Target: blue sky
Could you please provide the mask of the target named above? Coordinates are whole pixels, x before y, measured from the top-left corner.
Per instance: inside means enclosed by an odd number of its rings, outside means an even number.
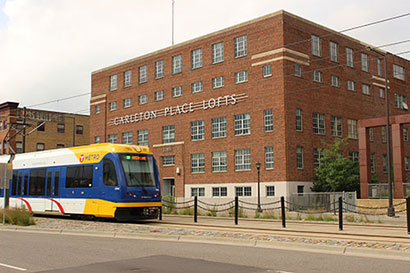
[[[5,4],[5,0],[0,0],[0,28],[4,28],[7,24],[8,18],[4,13],[3,11]]]

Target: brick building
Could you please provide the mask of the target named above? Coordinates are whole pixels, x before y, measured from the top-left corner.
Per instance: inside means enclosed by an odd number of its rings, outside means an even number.
[[[202,196],[209,198],[241,196],[257,198],[257,162],[261,162],[260,175],[262,201],[271,200],[275,197],[310,191],[315,167],[320,156],[319,149],[339,138],[349,138],[348,152],[354,159],[358,159],[358,120],[385,116],[383,57],[379,54],[387,54],[387,69],[390,91],[391,115],[405,113],[408,79],[404,76],[410,67],[409,61],[379,49],[368,50],[369,45],[286,12],[280,11],[275,13],[92,72],[91,123],[90,142],[113,142],[149,145],[160,162],[160,173],[164,194],[173,193],[178,197]],[[374,128],[370,145],[374,151],[374,167],[380,182],[386,179],[382,164],[385,147],[382,143],[382,129]]]
[[[13,102],[0,103],[0,141],[1,145],[0,154],[10,154],[9,148],[2,144],[4,139],[8,133],[8,137],[12,136],[19,132],[23,127],[24,119],[24,115],[26,118],[26,122],[25,152],[29,152],[84,145],[89,144],[89,115],[83,115],[33,109],[26,109],[19,107],[19,103]],[[16,137],[11,139],[9,144],[16,153],[23,153],[23,135],[21,131]]]

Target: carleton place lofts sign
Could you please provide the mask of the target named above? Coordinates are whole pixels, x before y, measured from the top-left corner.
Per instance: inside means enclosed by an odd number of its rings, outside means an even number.
[[[136,123],[141,121],[154,119],[160,117],[164,117],[173,116],[190,113],[195,111],[212,109],[234,105],[238,103],[246,100],[247,96],[243,93],[244,94],[234,94],[221,97],[213,98],[205,100],[199,102],[195,102],[185,103],[181,105],[172,106],[161,109],[149,111],[135,113],[114,118],[109,121],[109,125],[113,125],[116,126],[124,124]]]

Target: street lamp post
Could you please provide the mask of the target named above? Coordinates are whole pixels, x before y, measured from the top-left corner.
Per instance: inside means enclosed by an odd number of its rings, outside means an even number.
[[[383,57],[384,67],[385,89],[385,102],[386,120],[387,154],[387,170],[388,186],[389,204],[388,208],[387,215],[391,217],[395,216],[395,210],[393,206],[393,190],[392,188],[393,186],[391,178],[391,148],[390,129],[389,106],[388,86],[387,67],[387,54],[380,53],[380,52],[370,47],[367,47],[367,49],[372,51],[382,56]]]
[[[257,173],[258,190],[258,197],[257,212],[261,213],[262,211],[262,209],[260,203],[260,171],[261,163],[259,162],[256,163]]]

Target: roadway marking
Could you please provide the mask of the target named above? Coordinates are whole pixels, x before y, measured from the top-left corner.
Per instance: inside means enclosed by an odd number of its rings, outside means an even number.
[[[1,266],[17,270],[22,271],[27,271],[27,269],[22,268],[14,266],[1,263],[0,262],[0,266]]]
[[[294,272],[280,271],[276,271],[276,273],[294,273]]]

